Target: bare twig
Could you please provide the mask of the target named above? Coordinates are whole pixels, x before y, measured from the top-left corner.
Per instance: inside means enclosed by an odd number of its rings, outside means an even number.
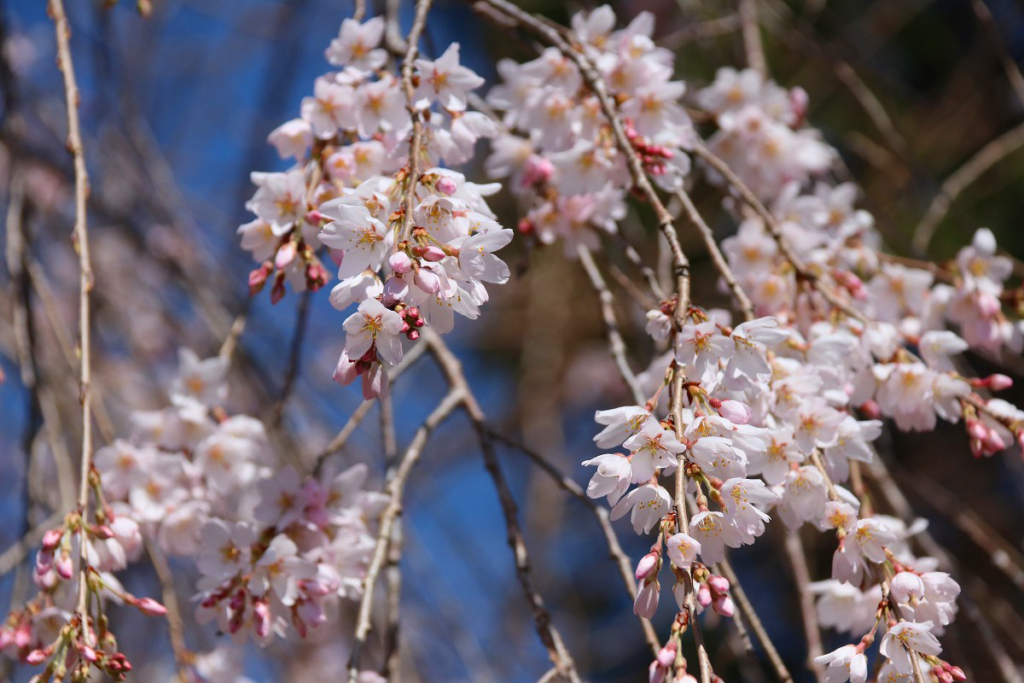
[[[792,568],[796,587],[799,594],[803,625],[807,649],[807,666],[815,675],[819,683],[824,681],[824,667],[816,662],[816,658],[823,654],[822,640],[814,600],[809,588],[811,581],[810,572],[802,541],[797,530],[790,531],[785,532],[785,551]]]
[[[78,109],[79,97],[70,47],[70,29],[62,0],[49,0],[49,9],[55,25],[59,68],[63,76],[68,124],[68,147],[73,157],[75,173],[75,223],[74,234],[79,257],[80,275],[79,318],[81,359],[80,394],[82,409],[82,435],[81,478],[78,505],[78,511],[83,520],[87,518],[92,466],[92,428],[90,383],[91,379],[91,341],[89,293],[93,282],[87,227],[87,203],[89,184],[83,148]],[[89,589],[87,580],[88,554],[83,524],[78,575],[78,613],[84,633],[88,631],[87,610]]]
[[[491,436],[529,458],[562,489],[584,504],[594,513],[605,537],[611,558],[615,563],[631,601],[636,599],[637,589],[632,564],[620,545],[617,535],[611,522],[608,510],[592,501],[579,484],[565,475],[543,455],[521,443],[497,432],[489,428]],[[656,633],[649,620],[639,617],[644,633],[645,638],[652,652],[656,656],[661,647]]]
[[[915,250],[922,254],[926,253],[937,228],[948,212],[952,204],[962,192],[993,166],[1024,146],[1024,121],[987,144],[952,174],[943,182],[937,195],[933,198],[924,215],[914,232],[912,245]]]
[[[743,41],[748,66],[753,69],[764,78],[767,74],[767,65],[763,47],[757,13],[756,0],[739,0],[738,14],[740,18]]]
[[[174,581],[174,576],[166,558],[159,546],[150,539],[146,537],[145,546],[158,578],[161,588],[162,601],[167,610],[166,616],[172,648],[181,683],[185,683],[191,679],[190,668],[194,661],[194,655],[187,647],[184,634],[184,624],[181,610]]]
[[[715,239],[712,231],[698,211],[688,193],[681,189],[676,194],[690,223],[694,225],[699,231],[711,258],[713,263],[725,282],[746,320],[753,320],[755,316],[753,304],[742,288],[723,255]]]
[[[614,298],[590,252],[585,246],[580,245],[577,250],[579,260],[587,274],[591,284],[598,295],[600,302],[602,317],[605,324],[609,345],[609,349],[616,367],[629,389],[636,405],[643,405],[646,400],[639,382],[629,365],[626,346],[616,320],[614,308]]]
[[[372,626],[372,615],[375,587],[386,560],[388,547],[395,523],[402,511],[402,496],[410,473],[419,460],[430,434],[462,403],[464,396],[460,390],[452,389],[427,418],[418,430],[402,458],[392,479],[385,486],[388,502],[381,516],[377,541],[363,584],[363,594],[361,598],[353,644],[347,668],[347,683],[355,683],[359,674],[362,651]]]
[[[550,614],[541,596],[534,587],[531,575],[529,555],[518,519],[518,508],[508,483],[501,471],[494,445],[494,440],[487,425],[486,417],[476,400],[462,372],[461,364],[437,333],[427,326],[420,337],[429,347],[442,369],[452,390],[461,397],[462,404],[478,432],[486,468],[494,481],[505,519],[508,543],[514,554],[517,576],[523,592],[533,612],[537,632],[546,648],[553,663],[561,676],[575,683],[580,682],[573,657],[566,647],[559,632],[552,622]]]
[[[983,0],[972,0],[972,8],[982,24],[988,38],[988,43],[998,48],[1001,63],[1020,104],[1024,105],[1024,76],[1007,48],[1000,31],[991,12]]]
[[[273,408],[271,420],[271,425],[276,428],[280,426],[283,418],[285,408],[300,373],[302,347],[308,325],[309,312],[312,292],[307,289],[301,297],[289,353],[288,364],[281,391]]]
[[[727,558],[718,564],[723,576],[731,583],[730,592],[733,596],[743,618],[755,634],[765,651],[772,665],[779,680],[785,683],[793,683],[793,678],[783,661],[738,579]]]

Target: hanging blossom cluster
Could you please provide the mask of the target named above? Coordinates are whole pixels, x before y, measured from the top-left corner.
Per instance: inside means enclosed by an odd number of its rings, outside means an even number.
[[[243,246],[262,264],[250,274],[250,288],[255,294],[270,280],[274,303],[284,295],[286,281],[296,290],[321,288],[330,279],[319,255],[327,254],[339,269],[329,300],[340,311],[356,304],[357,310],[345,320],[346,344],[333,377],[345,385],[361,377],[364,396],[372,399],[387,390],[386,368],[402,361],[402,339],[416,340],[424,323],[443,334],[453,329],[455,313],[475,320],[488,297],[486,283],[504,283],[510,275],[506,264],[493,254],[511,241],[512,231],[500,227],[485,198],[501,189],[499,184],[476,184],[450,168],[471,160],[478,139],[494,137],[496,126],[488,116],[468,109],[468,94],[484,81],[459,61],[459,44],[453,43],[437,60],[415,59],[409,85],[410,97],[381,43],[384,30],[384,18],[376,17],[362,23],[347,18],[326,52],[327,61],[341,69],[317,78],[312,96],[303,99],[300,118],[286,122],[268,137],[283,158],[294,158],[297,164],[284,173],[253,173],[252,180],[259,188],[247,206],[258,218],[238,228]]]
[[[490,104],[503,112],[502,121],[506,130],[493,141],[493,152],[486,163],[489,174],[497,178],[511,176],[511,188],[531,207],[518,226],[522,233],[533,236],[544,245],[562,238],[567,256],[574,258],[578,247],[600,248],[600,232],[615,233],[617,222],[626,216],[626,198],[631,186],[626,160],[617,145],[597,97],[586,89],[578,66],[555,48],[548,48],[535,60],[521,64],[506,59],[497,65],[503,82],[492,89],[487,98]],[[673,53],[653,43],[653,15],[643,11],[623,30],[615,30],[616,18],[610,7],[606,6],[573,16],[572,25],[586,53],[606,80],[627,121],[627,133],[647,170],[664,189],[679,187],[691,164],[683,149],[693,138],[693,127],[681,101],[686,85],[673,79]]]
[[[980,230],[951,266],[941,267],[942,283],[926,265],[907,265],[883,255],[871,215],[856,208],[853,184],[829,185],[824,179],[836,156],[817,131],[803,126],[808,100],[802,89],[787,91],[750,70],[723,69],[695,98],[718,125],[705,144],[732,169],[735,179],[706,168],[706,179],[730,192],[738,181],[769,208],[778,231],[731,198],[725,205],[737,213],[739,232],[722,244],[729,266],[761,317],[734,326],[725,312],[675,311],[675,299],[648,313],[648,334],[673,348],[644,374],[655,384],[647,403],[597,412],[599,448],[620,449],[584,462],[597,469],[587,489],[591,498],[608,497],[614,519],[628,515],[637,533],[657,532],[657,541],[637,566],[636,614],[651,618],[658,607],[665,553],[671,564],[679,613],[669,643],[651,667],[651,679],[660,681],[673,670],[688,681],[677,635],[687,628],[686,597],[692,590],[698,611],[710,606],[727,617],[734,612],[728,580],[712,571],[730,549],[755,542],[774,512],[792,531],[808,522],[838,538],[831,580],[816,584],[823,622],[862,635],[860,641],[821,658],[830,682],[867,680],[865,651],[883,626],[880,652],[886,658],[879,681],[910,681],[913,657],[921,658],[940,681],[962,680],[963,672],[940,659],[937,637],[954,617],[959,586],[929,557],[914,557],[907,540],[919,529],[877,513],[844,486],[854,468],[870,463],[886,417],[902,430],[933,430],[938,419],[965,423],[974,454],[992,454],[1024,439],[1024,412],[977,392],[1009,388],[1007,377],[968,378],[955,370],[955,356],[967,349],[1020,349],[1022,325],[1010,320],[1021,295],[1003,289],[1011,271],[988,230]],[[531,62],[499,64],[503,82],[487,96],[505,124],[487,164],[494,177],[507,177],[530,208],[519,229],[545,244],[561,237],[570,256],[579,248],[599,249],[601,232],[614,232],[632,185],[625,159],[598,101],[572,59],[553,48]],[[679,189],[689,169],[686,153],[697,135],[683,107],[684,84],[673,80],[671,54],[652,44],[652,17],[643,13],[620,31],[609,7],[572,17],[573,41],[603,78],[643,167],[664,191]],[[694,515],[682,525],[670,492],[659,482],[683,468]],[[681,396],[670,389],[680,378]]]
[[[133,434],[96,451],[91,482],[98,504],[96,524],[86,524],[90,581],[99,599],[131,604],[147,614],[162,615],[166,610],[152,599],[131,597],[112,574],[140,557],[144,538],[154,542],[162,553],[194,559],[198,573],[196,620],[217,622],[218,629],[240,642],[252,635],[261,645],[295,631],[301,636],[324,622],[343,598],[358,597],[375,540],[366,520],[376,519],[386,499],[383,494],[361,490],[369,470],[360,463],[340,472],[327,467],[319,476],[301,477],[290,467],[275,471],[277,459],[259,419],[225,413],[227,358],[199,359],[191,350],[181,350],[179,375],[173,385],[168,408],[133,413]],[[76,574],[77,548],[73,527],[81,522],[71,518],[63,527],[46,533],[33,576],[41,592],[22,610],[14,612],[0,632],[3,648],[16,650],[25,662],[39,663],[52,656],[47,672],[59,680],[78,654],[119,680],[130,668],[100,612],[96,635],[75,641],[61,630],[55,643],[53,627],[70,619],[73,582],[64,581]],[[218,649],[197,658],[196,671],[208,669],[221,681],[232,670],[230,652]]]
[[[850,182],[833,187],[820,180],[812,186],[795,175],[773,195],[765,193],[770,185],[753,184],[766,200],[786,242],[806,268],[848,298],[852,306],[863,315],[863,321],[849,319],[821,325],[822,312],[829,304],[796,270],[760,216],[745,217],[735,235],[721,245],[733,272],[761,315],[770,315],[804,333],[797,343],[813,342],[813,337],[825,333],[852,352],[850,356],[837,355],[837,373],[830,382],[849,394],[849,404],[871,416],[892,418],[901,430],[931,431],[939,417],[955,423],[963,417],[974,455],[991,455],[1024,438],[1024,413],[1001,399],[982,399],[974,390],[1002,391],[1012,385],[1009,378],[998,374],[983,378],[967,378],[954,371],[953,356],[970,348],[993,353],[1005,348],[1018,354],[1024,346],[1024,322],[1015,318],[1019,292],[1004,290],[1013,268],[1008,258],[998,255],[991,230],[978,229],[970,246],[962,248],[952,265],[937,269],[944,281],[938,282],[933,269],[901,263],[879,251],[880,240],[871,214],[855,207],[856,189]],[[747,83],[742,92],[773,92],[774,86],[751,87],[757,73],[722,69],[713,84],[699,93],[699,101],[722,108],[739,82]],[[760,107],[769,112],[770,105],[752,97],[742,110]],[[727,125],[731,109],[714,109],[720,125]]]

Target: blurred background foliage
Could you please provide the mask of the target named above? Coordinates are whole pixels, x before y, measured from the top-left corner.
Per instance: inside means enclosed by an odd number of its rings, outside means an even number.
[[[125,432],[130,410],[163,406],[180,345],[214,355],[240,313],[248,317],[233,364],[231,410],[271,418],[292,358],[299,360],[296,385],[273,437],[279,450],[308,464],[360,403],[358,392],[329,381],[343,343],[342,314],[330,308],[325,291],[308,298],[290,293],[279,305],[247,297],[246,274],[253,266],[234,236],[252,190],[248,172],[284,168],[264,139],[275,126],[298,113],[299,102],[327,66],[322,52],[353,7],[337,0],[154,0],[152,17],[143,20],[126,1],[110,9],[87,0],[69,6],[93,187],[90,208],[96,278],[97,383],[105,412],[99,444]],[[810,96],[809,120],[843,156],[835,181],[854,180],[891,251],[913,257],[951,258],[980,225],[990,227],[1004,250],[1024,257],[1024,84],[1009,66],[1024,59],[1024,6],[1011,0],[757,0],[770,75],[784,85],[804,87]],[[9,230],[16,183],[24,183],[21,226],[28,238],[27,273],[16,283],[8,266],[0,296],[0,513],[0,547],[7,548],[61,506],[60,453],[75,457],[77,396],[73,352],[77,268],[71,248],[70,160],[64,149],[63,99],[44,2],[7,0],[2,7],[3,84],[0,167]],[[458,416],[433,439],[407,493],[402,568],[402,679],[408,681],[535,681],[549,668],[515,579],[499,507],[467,422]],[[452,340],[490,417],[580,481],[587,479],[579,461],[595,456],[593,410],[629,402],[607,354],[597,302],[581,270],[557,247],[529,251],[518,239],[506,253],[516,272],[476,322],[462,321]],[[982,461],[971,459],[963,430],[946,426],[926,436],[887,433],[882,455],[938,541],[959,561],[968,610],[987,616],[982,622],[962,614],[945,639],[947,653],[977,681],[1000,680],[984,641],[998,638],[1019,671],[1024,658],[1024,579],[996,566],[982,540],[997,534],[1019,553],[1024,535],[1024,470],[1018,450]],[[593,517],[513,452],[501,452],[503,466],[515,485],[538,584],[588,681],[645,680],[648,654]],[[676,52],[678,73],[693,92],[712,80],[716,67],[745,64],[735,4],[726,0],[645,0],[612,3],[623,22],[643,10],[657,15],[656,39]],[[777,523],[764,543],[734,553],[736,568],[789,667],[807,681],[801,613]],[[439,0],[431,15],[423,51],[438,54],[450,41],[462,42],[463,60],[493,83],[497,57],[531,58],[536,46],[458,1]],[[306,643],[278,645],[247,661],[254,680],[302,681],[339,675],[347,655],[350,614]],[[165,624],[117,612],[138,680],[169,680],[173,668]],[[443,390],[439,372],[425,361],[400,380],[394,393],[399,442],[404,445]],[[774,681],[762,660],[745,655],[734,629],[708,615],[711,658],[726,681]],[[988,165],[951,203],[928,243],[915,235],[934,198],[985,146]],[[12,317],[16,296],[29,303],[38,402],[19,368]],[[375,410],[340,458],[369,463],[378,483],[385,468]],[[684,233],[683,244],[695,266],[695,298],[705,306],[726,305],[698,238]],[[715,194],[698,180],[694,197],[721,239],[736,230]],[[654,255],[654,225],[644,207],[635,206],[621,228]],[[642,333],[643,309],[621,306],[618,316],[633,323],[626,343],[645,364],[654,352]],[[833,541],[805,529],[813,579],[827,578]],[[27,563],[1,561],[0,599],[24,595]],[[560,22],[591,4],[529,0],[518,4]],[[1021,358],[970,358],[981,373],[1002,370],[1023,380]],[[154,571],[144,562],[129,571],[128,584],[156,590]],[[520,207],[505,193],[493,204],[506,226],[516,225]],[[179,594],[191,596],[190,562],[171,559]],[[626,551],[634,560],[647,551],[647,541],[618,524]],[[192,626],[185,635],[194,650],[211,648],[215,634]],[[664,603],[655,625],[666,634],[672,613]],[[55,435],[40,429],[43,411],[59,425]],[[410,21],[412,5],[402,2],[403,27]],[[825,647],[846,641],[826,632]]]

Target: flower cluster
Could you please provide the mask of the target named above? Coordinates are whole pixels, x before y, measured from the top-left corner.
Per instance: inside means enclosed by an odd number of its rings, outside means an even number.
[[[579,245],[593,250],[599,246],[598,231],[615,232],[617,222],[626,216],[625,198],[632,185],[624,156],[616,145],[610,123],[602,112],[598,98],[586,89],[577,64],[553,47],[534,60],[520,65],[507,59],[497,66],[503,81],[488,93],[488,103],[503,112],[504,132],[493,141],[493,152],[486,164],[492,177],[511,177],[511,189],[522,196],[531,208],[518,227],[546,245],[562,237],[567,255],[573,258]],[[615,30],[615,15],[609,6],[603,6],[590,12],[576,14],[571,22],[586,55],[603,76],[627,120],[627,135],[646,168],[664,188],[671,189],[680,185],[690,163],[683,150],[694,136],[691,122],[682,105],[685,84],[672,80],[673,53],[653,44],[653,14],[642,12],[625,29]]]
[[[90,484],[98,504],[94,523],[72,512],[62,526],[47,533],[36,559],[34,577],[41,593],[22,609],[12,613],[0,631],[0,649],[13,650],[27,663],[50,661],[46,674],[60,677],[75,661],[90,662],[119,681],[130,668],[101,612],[84,633],[73,610],[78,595],[72,578],[77,576],[80,537],[87,539],[88,585],[98,599],[133,605],[145,614],[164,615],[164,608],[149,598],[134,598],[112,575],[140,557],[144,537],[152,540],[162,553],[193,558],[199,572],[197,619],[216,619],[221,630],[242,640],[251,632],[262,644],[293,629],[302,635],[326,621],[325,613],[342,598],[358,597],[374,541],[367,521],[376,518],[386,497],[362,489],[369,469],[360,464],[338,472],[327,467],[319,477],[302,478],[290,467],[275,471],[276,459],[261,421],[245,415],[230,416],[225,412],[227,360],[221,357],[201,360],[191,351],[181,350],[179,375],[173,384],[170,405],[162,410],[134,412],[132,435],[96,451]],[[210,655],[195,663],[219,671],[230,655]]]
[[[762,199],[774,199],[788,182],[802,183],[829,170],[834,158],[834,151],[822,141],[818,132],[810,128],[801,128],[807,109],[807,93],[798,87],[788,91],[750,69],[739,71],[728,66],[718,69],[714,82],[697,94],[697,104],[714,116],[719,130],[708,140],[708,145]],[[709,178],[720,184],[725,180],[712,173]]]
[[[471,160],[477,140],[494,136],[497,126],[488,116],[468,109],[468,94],[484,81],[459,61],[459,44],[451,44],[437,60],[415,59],[408,98],[402,81],[381,45],[385,20],[377,16],[363,23],[347,19],[326,53],[328,61],[341,69],[317,78],[313,95],[302,101],[301,117],[282,124],[268,138],[283,157],[295,158],[296,166],[284,173],[253,173],[258,190],[247,206],[258,218],[239,228],[243,246],[262,264],[249,277],[254,293],[272,279],[272,300],[283,297],[287,281],[297,290],[325,285],[329,277],[317,254],[326,251],[338,266],[338,283],[331,292],[331,304],[341,311],[356,303],[359,309],[345,321],[346,344],[333,377],[345,385],[362,376],[363,395],[371,399],[387,389],[386,368],[402,360],[402,337],[415,341],[424,323],[444,334],[453,327],[455,313],[474,319],[488,298],[486,283],[505,283],[510,271],[493,252],[507,245],[513,234],[498,224],[485,198],[500,189],[498,184],[475,184],[449,167]]]
[[[822,621],[845,631],[866,633],[860,642],[820,658],[831,681],[866,679],[865,650],[883,623],[884,680],[903,680],[916,656],[942,681],[958,679],[963,673],[936,657],[941,651],[935,636],[954,618],[959,587],[931,558],[913,556],[907,539],[915,532],[899,520],[879,514],[844,486],[855,469],[869,465],[886,417],[902,430],[931,431],[939,419],[965,423],[975,454],[993,454],[1024,438],[1024,414],[1008,403],[981,395],[1011,385],[1004,375],[970,379],[956,370],[956,355],[968,349],[1019,348],[1022,327],[1002,310],[1015,296],[1004,288],[1012,270],[988,230],[980,230],[952,264],[933,268],[884,256],[871,214],[856,208],[853,184],[831,185],[821,180],[836,156],[816,131],[803,125],[808,100],[802,90],[787,91],[750,70],[723,69],[695,98],[718,126],[705,145],[729,166],[734,178],[707,165],[708,180],[720,186],[744,185],[766,206],[775,223],[768,226],[756,212],[738,212],[739,231],[722,244],[728,267],[760,316],[733,326],[728,313],[691,307],[677,312],[675,299],[647,313],[647,331],[656,343],[672,346],[644,372],[647,403],[597,412],[597,446],[610,451],[584,462],[597,468],[586,490],[592,498],[608,497],[613,520],[628,514],[636,533],[658,532],[658,540],[637,566],[636,613],[649,618],[657,609],[664,552],[669,556],[680,614],[672,633],[686,629],[685,600],[691,589],[698,609],[712,604],[721,614],[732,614],[727,581],[711,572],[730,549],[756,542],[773,512],[792,530],[808,522],[837,536],[831,580],[816,584]],[[490,94],[511,132],[500,138],[489,164],[496,173],[509,175],[534,201],[529,226],[546,242],[557,233],[535,217],[541,208],[563,220],[568,211],[551,208],[566,197],[597,196],[612,189],[622,202],[629,180],[600,110],[571,60],[550,49],[531,63],[501,66],[505,83]],[[678,106],[662,106],[663,118],[639,125],[638,112],[649,111],[638,88],[654,80],[672,101],[682,95],[653,45],[622,51],[637,35],[650,36],[646,16],[616,33],[611,12],[604,8],[572,19],[578,41],[612,91],[635,150],[651,177],[662,180],[665,168],[653,169],[650,144],[684,148],[693,133]],[[570,247],[597,245],[594,229],[615,224],[614,214],[581,224],[585,231],[563,230]],[[678,509],[661,478],[682,475],[693,512]],[[676,653],[665,650],[652,665],[652,680],[671,671]]]
[[[198,616],[203,619],[217,618],[221,630],[242,638],[251,631],[263,643],[273,634],[284,636],[290,626],[301,634],[323,622],[325,601],[356,595],[374,542],[365,520],[374,518],[383,496],[361,490],[368,471],[364,465],[303,479],[290,467],[275,471],[276,460],[261,422],[246,415],[228,416],[224,411],[226,358],[198,359],[192,351],[182,350],[180,376],[174,384],[171,405],[163,410],[135,413],[136,431],[129,440],[119,440],[96,453],[96,464],[104,482],[104,492],[111,505],[139,523],[146,535],[156,539],[165,553],[195,557],[200,575]]]

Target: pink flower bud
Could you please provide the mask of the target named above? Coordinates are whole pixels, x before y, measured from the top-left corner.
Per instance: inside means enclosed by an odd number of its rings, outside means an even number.
[[[1002,391],[1010,388],[1013,384],[1013,380],[1008,376],[1001,374],[992,374],[986,380],[987,386],[993,391]]]
[[[407,338],[411,341],[415,341],[419,339],[420,335],[419,331],[414,329],[407,333]]]
[[[976,297],[978,312],[985,318],[994,318],[1001,310],[1001,304],[997,297],[987,292],[979,292]]]
[[[254,295],[261,291],[266,281],[273,269],[273,265],[268,261],[263,264],[258,268],[250,272],[248,280],[250,295]]]
[[[988,435],[988,428],[979,420],[975,419],[967,420],[967,430],[969,435],[973,438],[979,440],[984,441]]]
[[[96,650],[89,646],[84,644],[78,646],[78,652],[83,659],[90,662],[95,662],[99,659]]]
[[[696,599],[698,603],[702,608],[706,608],[711,604],[713,600],[711,592],[706,585],[701,585],[697,591],[696,595]]]
[[[436,183],[436,188],[439,193],[448,196],[454,194],[458,188],[454,180],[450,177],[446,176],[441,176]]]
[[[404,252],[400,251],[392,254],[388,260],[388,264],[393,271],[398,274],[404,274],[409,272],[412,268],[412,262],[409,256]]]
[[[523,171],[523,175],[521,183],[523,187],[527,187],[547,182],[551,179],[554,174],[555,170],[553,163],[549,160],[538,155],[531,155],[524,164]]]
[[[718,409],[721,416],[737,425],[743,425],[748,424],[752,416],[752,409],[744,403],[731,399],[722,401]]]
[[[953,679],[957,681],[966,681],[966,675],[960,667],[956,666],[948,666],[948,670]]]
[[[14,637],[14,642],[17,648],[22,649],[26,648],[32,640],[33,634],[30,624],[24,623],[17,628]]]
[[[658,563],[658,553],[651,552],[641,558],[636,568],[635,576],[638,582],[646,579],[656,571]]]
[[[722,595],[715,599],[713,603],[713,609],[722,616],[729,618],[733,616],[735,611],[734,603],[730,597],[726,595]]]
[[[993,429],[988,432],[987,438],[984,441],[984,445],[986,450],[990,455],[1001,451],[1007,447],[1005,442],[999,434]]]
[[[801,125],[807,113],[809,101],[809,97],[806,91],[800,87],[795,87],[789,92],[790,108],[792,114],[793,120],[790,124],[792,128],[796,128]]]
[[[709,588],[717,594],[726,594],[730,588],[730,582],[724,576],[713,575],[709,577],[707,583]]]
[[[317,210],[313,210],[308,212],[306,216],[306,222],[313,226],[318,226],[324,218],[323,214],[322,214]]]
[[[40,649],[35,649],[28,653],[25,658],[25,662],[33,666],[41,664],[47,660],[48,656],[44,650]]]
[[[437,275],[425,269],[421,269],[415,276],[415,284],[424,292],[431,295],[437,294],[440,290],[441,286],[441,282]]]
[[[359,373],[355,363],[350,360],[346,352],[343,351],[340,357],[332,377],[333,381],[343,385],[347,385],[354,381]]]
[[[869,400],[859,406],[859,410],[869,419],[877,419],[881,417],[882,413],[879,404],[873,400]]]
[[[285,268],[293,261],[297,254],[297,245],[293,242],[288,242],[277,250],[274,262],[275,267],[279,270],[283,270]]]
[[[271,301],[273,305],[277,303],[285,296],[285,288],[284,273],[280,271],[275,277],[273,286],[271,292]]]
[[[663,683],[668,672],[666,668],[660,666],[657,661],[653,661],[649,667],[649,672],[648,683]]]
[[[257,635],[262,638],[269,636],[270,622],[269,605],[264,601],[259,601],[254,604],[254,618]]]
[[[58,546],[63,536],[64,532],[63,528],[55,528],[47,531],[44,535],[42,541],[42,548],[52,551]]]
[[[445,251],[434,245],[428,245],[424,250],[423,256],[427,261],[436,262],[443,260],[446,256]]]
[[[390,277],[384,284],[383,289],[382,302],[384,306],[389,308],[402,301],[408,296],[409,290],[408,284],[402,277]]]
[[[164,616],[167,612],[166,607],[151,598],[145,597],[146,598],[137,599],[135,603],[134,602],[135,607],[148,616]]]
[[[673,665],[676,655],[676,648],[671,644],[662,647],[657,656],[656,660],[659,666],[667,668]]]
[[[52,549],[48,550],[45,547],[36,554],[35,573],[38,575],[43,575],[49,572],[53,567],[54,557],[54,553]]]
[[[63,553],[58,557],[56,558],[55,569],[58,575],[65,580],[71,579],[73,574],[73,563],[69,554]]]
[[[326,271],[320,262],[310,263],[307,268],[306,273],[306,279],[307,287],[312,291],[317,291],[325,285],[329,279]]]
[[[107,540],[113,538],[114,534],[110,527],[106,525],[96,525],[93,530],[93,534],[98,538],[103,540]]]
[[[649,619],[655,614],[659,601],[660,585],[656,579],[647,582],[641,587],[637,594],[634,604],[634,613],[639,616]]]

